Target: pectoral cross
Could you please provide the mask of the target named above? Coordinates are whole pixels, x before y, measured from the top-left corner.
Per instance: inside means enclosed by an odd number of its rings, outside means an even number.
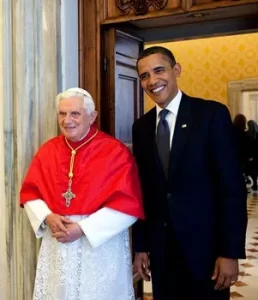
[[[70,186],[65,193],[62,193],[62,196],[65,198],[66,202],[66,207],[70,207],[71,201],[72,199],[76,197],[76,195],[72,192]]]

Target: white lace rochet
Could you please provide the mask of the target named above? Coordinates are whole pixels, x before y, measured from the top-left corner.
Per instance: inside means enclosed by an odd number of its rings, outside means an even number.
[[[44,235],[41,246],[35,282],[34,295],[33,300],[135,300],[132,279],[131,257],[128,230],[124,230],[97,248],[92,248],[90,244],[85,236],[72,243],[60,243],[51,237],[51,233],[48,229]]]

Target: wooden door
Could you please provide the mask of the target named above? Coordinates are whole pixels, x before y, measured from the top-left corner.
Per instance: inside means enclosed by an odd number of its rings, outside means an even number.
[[[101,119],[101,128],[117,138],[130,147],[132,141],[131,132],[133,121],[143,113],[143,93],[141,89],[136,68],[136,63],[139,53],[143,48],[143,41],[139,38],[133,35],[114,29],[108,29],[104,31],[103,68],[102,84]],[[143,300],[143,282],[137,273],[132,273],[135,293],[135,298],[138,300]]]
[[[136,68],[136,63],[139,53],[143,48],[143,41],[137,37],[119,30],[111,29],[107,29],[104,34],[103,72],[103,87],[102,91],[101,124],[102,129],[114,136],[123,142],[129,145],[132,141],[131,132],[132,125],[135,119],[139,117],[143,112],[143,97]]]

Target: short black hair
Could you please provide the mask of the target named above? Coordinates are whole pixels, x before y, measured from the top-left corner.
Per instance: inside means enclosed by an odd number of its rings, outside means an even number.
[[[247,121],[245,115],[239,113],[239,114],[236,115],[233,121],[234,126],[239,129],[239,130],[244,132],[246,128],[246,123]]]
[[[158,53],[162,54],[163,55],[168,58],[169,61],[172,67],[174,67],[176,63],[175,57],[174,56],[172,52],[168,49],[164,47],[160,46],[154,46],[143,50],[140,54],[137,60],[137,70],[138,68],[138,62],[145,57]]]

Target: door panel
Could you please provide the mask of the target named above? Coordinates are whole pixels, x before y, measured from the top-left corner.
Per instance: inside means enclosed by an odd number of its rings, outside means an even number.
[[[115,136],[119,139],[126,143],[131,143],[131,123],[134,118],[134,104],[131,99],[134,99],[137,92],[137,82],[135,72],[134,70],[125,69],[125,67],[117,66],[116,71],[116,82],[118,86],[116,89],[116,96],[115,96],[117,100],[115,106]]]
[[[103,99],[101,116],[102,114],[102,129],[124,142],[130,144],[132,140],[131,135],[131,128],[134,121],[137,118],[143,113],[143,97],[136,69],[136,63],[139,53],[143,48],[143,41],[137,37],[136,37],[124,32],[112,29],[107,29],[104,35],[105,41],[104,60],[106,64],[104,71],[104,85],[102,97]]]
[[[137,72],[135,68],[135,61],[126,57],[116,54],[116,75],[115,85],[116,83],[115,92],[115,136],[122,141],[126,143],[131,143],[132,140],[131,131],[132,124],[135,119],[139,117],[141,109],[140,101],[140,90],[138,77]]]

